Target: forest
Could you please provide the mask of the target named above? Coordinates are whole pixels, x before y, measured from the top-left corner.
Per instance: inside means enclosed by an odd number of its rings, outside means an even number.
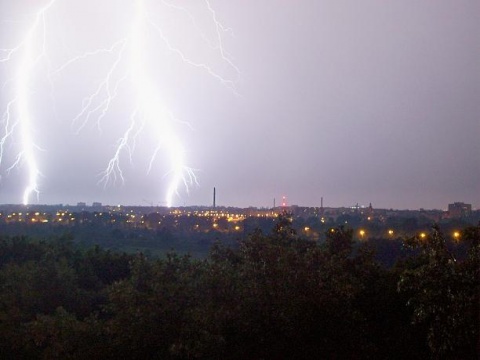
[[[323,241],[312,241],[298,234],[287,216],[281,216],[270,231],[254,230],[232,247],[216,241],[205,258],[196,258],[172,251],[160,258],[143,253],[125,253],[97,246],[79,247],[71,235],[53,235],[44,239],[5,235],[0,237],[0,353],[2,358],[33,359],[299,359],[477,359],[480,351],[480,225],[465,227],[461,233],[461,246],[449,240],[435,224],[425,237],[413,236],[404,238],[393,265],[380,262],[371,243],[355,241],[352,228],[340,226],[327,230]]]

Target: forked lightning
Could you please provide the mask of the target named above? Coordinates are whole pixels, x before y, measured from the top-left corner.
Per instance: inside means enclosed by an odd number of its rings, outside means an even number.
[[[170,207],[179,191],[180,183],[184,185],[187,192],[191,185],[198,182],[194,172],[187,164],[185,148],[181,141],[181,134],[177,133],[174,118],[163,103],[148,65],[154,45],[148,42],[149,34],[154,33],[169,54],[186,65],[195,67],[205,72],[236,93],[235,85],[240,73],[224,49],[222,38],[227,31],[217,19],[217,15],[208,0],[204,0],[204,6],[212,21],[216,37],[212,42],[201,32],[200,37],[205,40],[205,44],[216,50],[218,58],[226,64],[234,75],[232,79],[225,78],[210,65],[197,61],[185,55],[180,48],[175,47],[165,33],[161,25],[152,18],[148,0],[131,0],[134,7],[131,24],[126,24],[126,31],[115,42],[104,48],[92,49],[61,64],[53,71],[39,65],[43,60],[49,63],[47,43],[51,34],[47,33],[46,21],[53,21],[54,17],[48,17],[48,13],[63,0],[51,0],[44,6],[36,10],[35,17],[16,47],[0,49],[0,63],[14,64],[16,71],[3,87],[12,84],[12,91],[2,115],[3,131],[0,140],[0,166],[3,165],[7,143],[14,141],[19,142],[20,148],[12,164],[6,166],[7,173],[16,166],[26,166],[28,170],[28,182],[23,194],[23,204],[29,204],[32,194],[39,196],[39,183],[40,169],[36,156],[39,149],[35,144],[34,129],[41,124],[42,118],[32,113],[30,103],[33,96],[31,83],[35,72],[46,71],[48,79],[57,79],[65,69],[82,60],[106,53],[113,55],[113,60],[108,70],[93,92],[85,97],[79,110],[72,123],[77,132],[81,132],[88,123],[95,120],[99,130],[115,101],[122,86],[128,86],[133,89],[135,94],[132,106],[134,110],[129,116],[129,125],[118,140],[115,150],[100,177],[100,182],[106,186],[125,179],[121,164],[122,154],[126,153],[131,160],[137,139],[142,132],[154,133],[157,139],[157,146],[152,151],[147,174],[154,166],[160,152],[168,159],[170,171],[165,175],[170,180],[165,193],[165,204]],[[173,2],[164,0],[155,3],[188,16],[195,29],[200,30],[195,19],[190,10]]]

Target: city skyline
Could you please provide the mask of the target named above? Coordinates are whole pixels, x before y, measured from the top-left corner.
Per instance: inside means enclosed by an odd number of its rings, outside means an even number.
[[[442,207],[438,208],[428,208],[424,207],[416,208],[407,208],[383,207],[374,206],[372,203],[364,204],[355,203],[347,204],[323,204],[323,197],[318,205],[306,205],[302,204],[288,203],[286,197],[282,197],[278,203],[275,197],[272,203],[258,206],[246,206],[244,207],[226,204],[217,204],[213,202],[202,204],[187,204],[168,207],[163,205],[153,203],[149,203],[145,201],[141,204],[104,203],[97,201],[90,202],[80,201],[72,203],[42,203],[34,204],[6,203],[0,203],[0,207],[8,207],[32,209],[47,207],[52,208],[58,206],[62,208],[81,208],[88,209],[111,208],[156,208],[171,209],[192,208],[217,209],[261,209],[265,210],[272,209],[290,209],[294,208],[325,209],[339,209],[366,210],[370,209],[379,210],[408,211],[422,211],[426,210],[441,211],[445,211],[449,212],[451,208],[454,209],[457,207],[462,208],[466,206],[470,211],[476,211],[480,209],[467,202],[456,201],[446,204]]]
[[[189,64],[150,33],[146,64],[161,101],[174,119],[172,123],[184,149],[184,164],[194,171],[197,181],[191,180],[188,193],[181,182],[172,197],[172,206],[211,206],[213,186],[217,189],[218,206],[269,207],[286,195],[290,205],[319,206],[322,196],[326,207],[361,205],[397,209],[445,209],[450,202],[466,202],[480,209],[480,47],[480,3],[473,1],[452,2],[444,0],[433,3],[368,1],[360,3],[352,1],[257,2],[236,0],[226,3],[218,1],[185,3],[186,9],[161,8],[155,19],[175,48],[183,50],[189,60],[209,66],[212,73]],[[73,121],[82,108],[82,100],[93,92],[123,45],[117,42],[133,26],[128,6],[118,6],[111,0],[98,4],[91,0],[78,5],[56,2],[46,17],[47,51],[53,55],[50,62],[42,60],[31,77],[29,88],[38,170],[39,199],[30,195],[30,204],[61,204],[91,203],[165,206],[172,177],[171,158],[156,150],[158,145],[150,130],[118,157],[125,182],[101,184],[102,176],[130,124],[132,109],[125,100],[136,95],[133,76],[97,125],[95,118],[79,131],[83,120]],[[2,59],[18,44],[39,7],[48,3],[23,0],[14,3],[0,2],[0,46]],[[26,162],[8,171],[18,157],[19,136],[2,143],[0,167],[0,204],[21,203],[29,175]],[[18,63],[0,62],[0,115],[3,113],[0,140],[8,133],[5,117]],[[102,48],[110,51],[83,59],[55,73],[73,55],[79,56]],[[223,49],[219,54],[216,21],[222,25],[221,38]],[[153,6],[147,0],[131,2]]]

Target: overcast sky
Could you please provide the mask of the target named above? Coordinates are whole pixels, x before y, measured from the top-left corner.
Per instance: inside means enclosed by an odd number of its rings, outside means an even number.
[[[285,195],[289,204],[318,207],[323,196],[325,206],[372,205],[377,208],[446,208],[448,203],[463,201],[480,208],[480,2],[476,0],[397,1],[373,0],[263,0],[209,1],[222,27],[223,56],[219,49],[215,23],[206,1],[168,1],[185,9],[174,8],[165,2],[144,0],[147,11],[169,42],[170,46],[151,27],[140,45],[146,47],[142,67],[155,87],[155,97],[174,118],[172,127],[185,150],[185,163],[195,170],[198,182],[187,192],[181,184],[173,205],[211,205],[214,186],[217,190],[217,206],[271,206]],[[87,122],[85,116],[73,121],[82,109],[82,101],[95,92],[118,58],[121,45],[113,45],[131,34],[135,4],[141,0],[57,0],[46,13],[46,56],[39,58],[28,74],[31,129],[39,171],[39,199],[32,195],[31,203],[64,204],[98,201],[105,204],[164,205],[168,185],[171,181],[170,162],[162,147],[148,173],[149,162],[157,147],[159,138],[154,136],[147,122],[140,132],[130,157],[127,151],[119,154],[124,180],[104,187],[99,181],[130,123],[138,88],[129,66],[135,46],[127,46],[114,73],[111,92],[117,94],[99,123],[97,111]],[[39,8],[49,1],[0,0],[0,48],[10,49],[21,43]],[[21,148],[20,124],[5,142],[0,171],[0,203],[21,203],[29,171],[26,162],[8,172]],[[15,94],[22,51],[0,64],[2,114]],[[62,68],[70,59],[104,48],[114,50],[87,56]],[[180,50],[189,61],[208,66],[212,73],[187,63],[172,48]],[[5,122],[0,129],[1,137],[6,133]],[[19,118],[12,109],[12,121]]]

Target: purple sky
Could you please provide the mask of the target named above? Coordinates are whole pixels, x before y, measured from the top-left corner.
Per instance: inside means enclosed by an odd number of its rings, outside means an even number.
[[[172,43],[192,61],[206,65],[225,80],[235,82],[234,91],[203,69],[182,62],[152,30],[146,38],[146,69],[160,101],[176,119],[173,126],[185,150],[186,164],[195,170],[198,181],[187,193],[181,184],[173,205],[211,205],[214,185],[217,190],[217,204],[229,206],[271,206],[285,194],[290,205],[319,206],[322,195],[326,206],[369,205],[379,208],[445,208],[450,202],[461,201],[480,207],[480,4],[477,0],[398,1],[366,0],[255,1],[251,0],[209,1],[218,19],[228,31],[222,31],[224,54],[235,66],[221,58],[214,22],[205,1],[169,1],[188,9],[188,13],[151,0],[144,0],[149,13]],[[141,0],[59,1],[46,13],[48,61],[42,57],[29,78],[29,94],[38,163],[40,197],[32,203],[70,203],[99,201],[106,204],[163,205],[170,178],[168,159],[160,153],[148,174],[148,165],[158,143],[147,128],[140,134],[130,160],[126,151],[120,157],[125,182],[104,187],[99,181],[130,121],[135,95],[134,79],[126,79],[98,128],[95,117],[80,131],[82,120],[72,123],[82,107],[82,100],[91,94],[108,72],[117,55],[105,53],[79,60],[49,79],[47,75],[74,57],[101,48],[108,48],[131,30],[133,18],[132,4]],[[10,49],[20,42],[40,2],[30,0],[12,1],[0,0],[0,48]],[[13,134],[5,143],[0,170],[0,203],[21,203],[28,173],[26,164],[7,172],[19,151],[20,135]],[[15,75],[20,57],[0,64],[0,109],[3,114],[15,93]],[[128,73],[128,61],[120,65],[117,76]],[[0,136],[5,136],[5,124],[0,129]]]

